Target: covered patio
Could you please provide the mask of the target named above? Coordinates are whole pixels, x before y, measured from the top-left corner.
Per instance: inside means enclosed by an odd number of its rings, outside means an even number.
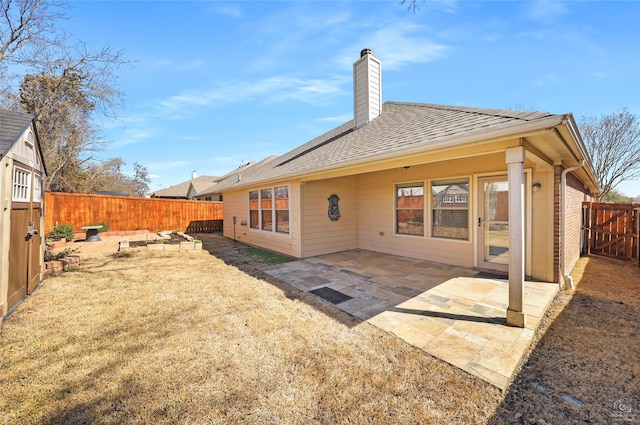
[[[265,267],[263,271],[304,291],[320,296],[340,309],[396,336],[415,346],[500,388],[505,389],[531,342],[536,328],[558,290],[558,284],[526,281],[524,285],[524,313],[525,323],[523,328],[508,325],[506,316],[509,303],[509,283],[506,277],[466,268],[363,250],[351,250]]]

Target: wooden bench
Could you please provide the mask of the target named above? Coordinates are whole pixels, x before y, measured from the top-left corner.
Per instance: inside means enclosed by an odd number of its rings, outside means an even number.
[[[88,242],[92,242],[101,241],[99,234],[99,230],[104,226],[100,225],[91,225],[89,226],[84,226],[83,225],[82,230],[86,231],[86,236],[85,241]]]

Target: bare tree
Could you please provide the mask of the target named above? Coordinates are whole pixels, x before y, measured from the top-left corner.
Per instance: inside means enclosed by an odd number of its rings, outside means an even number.
[[[60,24],[65,17],[64,12],[68,5],[67,0],[0,0],[0,105],[4,108],[29,112],[36,117],[41,142],[49,174],[46,188],[59,191],[90,191],[99,175],[120,169],[113,162],[123,163],[119,158],[98,163],[93,155],[105,147],[97,123],[101,117],[115,116],[115,111],[122,106],[123,94],[117,89],[118,83],[115,71],[120,66],[127,63],[119,52],[106,47],[96,51],[89,51],[82,42],[71,42],[71,38]]]
[[[409,11],[413,14],[415,14],[420,8],[418,4],[418,0],[399,0],[399,4],[403,6],[406,6],[408,11]],[[422,0],[423,3],[426,0]]]
[[[583,118],[580,126],[583,138],[593,161],[595,176],[602,190],[599,199],[603,199],[622,182],[640,177],[640,118],[624,109],[621,111],[597,117],[593,116]]]
[[[0,75],[4,75],[9,66],[18,64],[29,67],[42,63],[44,52],[61,48],[65,44],[66,36],[57,23],[61,19],[65,18],[62,11],[66,6],[65,0],[0,0]]]

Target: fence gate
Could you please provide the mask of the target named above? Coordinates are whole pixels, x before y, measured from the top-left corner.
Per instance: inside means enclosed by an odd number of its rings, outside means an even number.
[[[640,248],[640,204],[612,204],[583,202],[583,209],[583,252],[630,261],[638,261]]]

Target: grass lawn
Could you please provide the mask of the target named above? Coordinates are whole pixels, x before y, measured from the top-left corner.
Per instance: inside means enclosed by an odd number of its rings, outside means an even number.
[[[597,316],[574,303],[578,295],[562,294],[551,308],[555,322],[546,319],[545,332],[518,378],[506,394],[368,324],[362,323],[315,297],[268,278],[260,279],[249,274],[253,260],[227,241],[233,254],[226,263],[204,251],[187,253],[137,252],[82,258],[81,268],[49,279],[4,322],[0,336],[0,423],[23,424],[207,423],[290,424],[566,423],[561,415],[588,413],[595,423],[605,423],[618,399],[632,406],[637,398],[640,309],[639,271],[624,263],[637,285],[621,305],[604,291],[589,295],[625,314],[608,320],[610,309]],[[565,350],[589,349],[598,366],[611,366],[618,371],[594,374],[585,354]],[[585,403],[575,408],[558,396],[567,392]],[[578,341],[585,331],[598,332],[596,342]],[[198,235],[205,248],[225,245]],[[535,377],[552,395],[544,394],[530,384]],[[624,383],[619,378],[633,372]],[[590,267],[581,266],[587,276]],[[575,341],[565,339],[573,333]]]

